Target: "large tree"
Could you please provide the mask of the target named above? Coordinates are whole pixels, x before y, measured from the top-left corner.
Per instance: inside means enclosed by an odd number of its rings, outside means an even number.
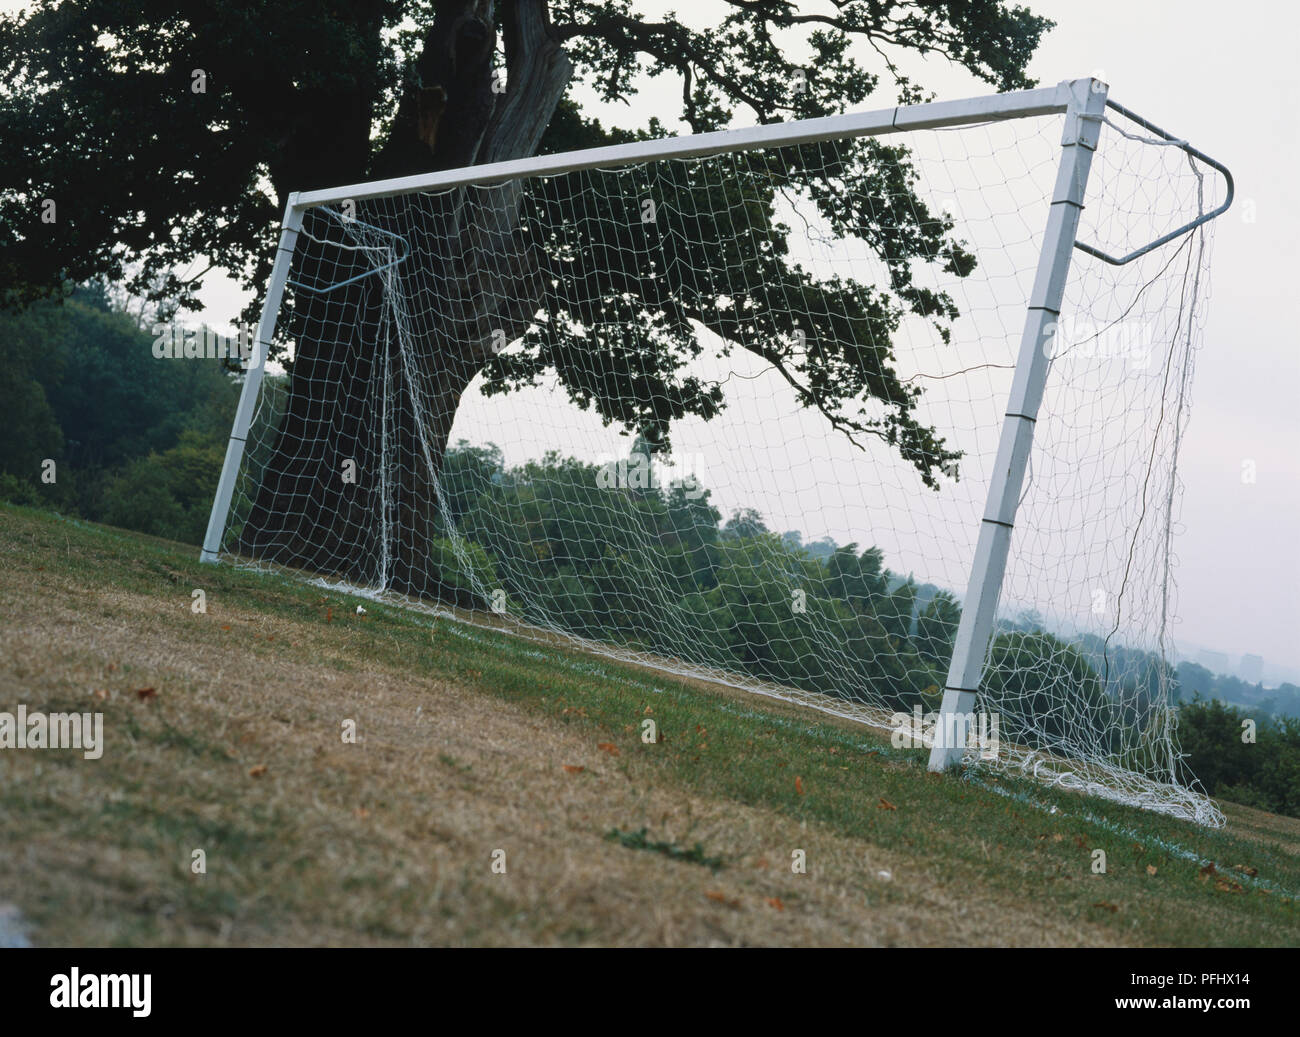
[[[673,76],[680,82],[680,117],[695,132],[723,128],[739,116],[767,123],[925,97],[896,65],[905,51],[938,55],[1003,90],[1027,87],[1026,65],[1049,21],[996,0],[942,3],[841,0],[814,7],[770,0],[718,0],[712,25],[644,18],[630,2],[518,0],[254,0],[171,4],[147,0],[40,1],[0,25],[0,282],[14,306],[82,280],[133,274],[133,290],[174,307],[193,305],[205,271],[194,271],[198,256],[260,290],[269,272],[279,216],[290,192],[634,139],[663,131],[654,119],[610,130],[580,113],[575,86],[609,101],[630,101],[645,76]],[[721,260],[745,264],[750,298],[721,300],[695,283],[674,283],[620,238],[633,230],[614,210],[576,232],[565,220],[576,208],[562,177],[528,195],[521,184],[483,198],[423,199],[422,227],[434,227],[398,275],[414,298],[415,370],[408,369],[388,463],[406,475],[397,487],[398,588],[427,592],[421,553],[436,531],[435,484],[458,401],[479,373],[488,392],[508,392],[553,371],[574,402],[657,443],[667,443],[673,419],[714,415],[726,402],[720,388],[688,373],[701,348],[697,324],[770,363],[806,405],[850,438],[878,437],[895,446],[931,486],[955,453],[914,415],[919,389],[897,378],[890,339],[905,315],[920,315],[945,332],[958,311],[950,298],[913,282],[915,264],[931,263],[962,276],[974,266],[948,221],[918,198],[906,148],[865,139],[847,147],[804,147],[746,180],[748,197],[717,197],[736,185],[707,184],[681,170],[659,183],[693,219],[690,242],[665,234],[657,254],[687,269]],[[384,303],[375,277],[336,292],[294,301],[296,352],[279,441],[242,535],[244,548],[280,561],[363,576],[375,500],[339,484],[338,460],[352,457],[364,472],[379,466],[379,429],[362,410],[380,356],[368,336]],[[711,210],[740,201],[762,237],[782,238],[773,197],[783,184],[805,190],[834,234],[865,240],[886,264],[887,284],[814,279],[778,250],[747,252]],[[603,322],[578,311],[572,300],[640,300]],[[523,233],[525,205],[555,230],[545,247]],[[502,354],[492,348],[500,331],[522,345]],[[790,314],[799,314],[804,343],[791,338]],[[395,227],[410,219],[395,204],[388,215]],[[428,406],[409,406],[418,389]]]

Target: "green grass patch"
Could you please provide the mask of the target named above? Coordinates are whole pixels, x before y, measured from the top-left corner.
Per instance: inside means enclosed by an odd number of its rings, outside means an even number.
[[[664,841],[651,841],[648,836],[646,827],[634,832],[613,828],[605,836],[606,840],[614,841],[629,849],[642,850],[661,854],[672,860],[701,865],[715,873],[725,866],[722,858],[717,856],[711,857],[706,854],[701,843],[697,842],[690,848],[683,848],[672,842]]]

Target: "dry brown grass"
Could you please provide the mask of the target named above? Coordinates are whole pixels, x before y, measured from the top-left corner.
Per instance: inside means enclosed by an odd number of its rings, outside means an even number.
[[[703,794],[633,752],[610,752],[592,727],[484,693],[469,679],[375,657],[384,619],[325,606],[298,617],[267,607],[277,590],[209,592],[207,616],[189,612],[194,574],[170,569],[164,556],[133,561],[130,546],[101,549],[68,540],[65,560],[52,563],[53,533],[0,512],[8,558],[0,573],[0,708],[103,710],[109,739],[104,758],[93,762],[71,753],[0,753],[0,781],[10,792],[0,823],[0,883],[31,922],[36,944],[291,945],[452,944],[779,945],[1115,945],[1143,938],[1101,921],[1065,916],[1044,898],[1014,892],[908,842],[880,846],[776,809]],[[606,833],[643,828],[662,841],[724,859],[721,871],[624,846]],[[808,874],[793,874],[789,863],[794,849],[807,851]],[[194,849],[206,851],[206,875],[190,873]],[[343,744],[342,723],[356,720],[357,744]],[[1264,839],[1273,821],[1242,817]],[[490,869],[495,850],[506,851],[506,874]],[[646,704],[628,699],[628,731]],[[699,682],[699,694],[740,696]]]
[[[1113,943],[1103,932],[1061,926],[1029,904],[999,902],[948,887],[926,862],[757,809],[695,797],[598,748],[595,740],[453,683],[376,666],[344,674],[327,662],[341,651],[334,630],[360,622],[345,613],[325,628],[214,605],[207,617],[190,616],[184,591],[169,614],[150,595],[83,591],[67,582],[46,587],[6,628],[0,687],[26,690],[29,708],[71,708],[69,689],[83,689],[81,709],[103,708],[111,739],[104,760],[51,768],[37,753],[6,755],[4,782],[41,784],[43,797],[62,806],[67,822],[24,834],[22,851],[0,853],[0,880],[43,920],[35,939],[52,944],[111,944],[122,937],[124,918],[162,944],[304,944],[437,943],[768,944]],[[252,855],[177,837],[163,856],[129,846],[112,824],[81,828],[82,816],[123,797],[138,799],[142,817],[197,817],[240,829],[249,814],[269,816],[276,840]],[[602,836],[611,829],[643,827],[684,846],[698,842],[730,863],[722,872],[625,847]],[[213,930],[211,912],[186,908],[206,883],[235,893],[228,917]],[[199,756],[155,738],[166,729],[201,733],[230,760]],[[239,651],[244,642],[287,645],[292,658],[271,663],[265,651]],[[795,847],[808,851],[810,875],[793,875],[789,861]],[[192,849],[207,850],[207,875],[188,874]],[[230,626],[225,638],[186,636],[202,626]],[[341,743],[342,720],[357,720],[358,744]],[[124,744],[119,734],[129,713],[142,731]],[[491,854],[506,850],[507,874],[492,874]],[[144,686],[159,690],[144,701],[133,692]]]

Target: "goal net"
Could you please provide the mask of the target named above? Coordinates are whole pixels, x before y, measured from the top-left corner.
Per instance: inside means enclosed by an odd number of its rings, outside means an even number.
[[[370,193],[304,206],[275,320],[272,357],[252,395],[250,420],[217,550],[227,560],[292,569],[327,585],[778,696],[889,729],[939,708],[979,533],[1062,150],[1061,113],[903,132],[736,148],[700,155],[590,164],[590,156],[549,160],[542,173]],[[1207,299],[1208,223],[1120,267],[1075,250],[976,708],[997,719],[998,746],[969,749],[968,759],[1210,824],[1222,819],[1179,762],[1172,632],[1176,606],[1171,538],[1179,526],[1178,454]],[[1214,209],[1224,189],[1219,176],[1186,153],[1111,110],[1094,157],[1077,239],[1121,256]]]

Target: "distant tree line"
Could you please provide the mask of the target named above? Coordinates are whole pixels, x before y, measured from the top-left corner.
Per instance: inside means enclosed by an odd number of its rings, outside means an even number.
[[[850,544],[815,553],[804,549],[797,534],[776,534],[754,510],[741,510],[724,522],[707,489],[685,486],[601,489],[602,466],[552,454],[508,470],[497,448],[461,443],[449,450],[441,480],[449,519],[461,536],[481,548],[490,568],[478,574],[480,585],[504,588],[513,611],[536,623],[559,622],[572,633],[662,655],[687,656],[691,663],[743,672],[759,680],[877,697],[906,708],[940,688],[961,611],[951,594],[933,591],[919,608],[917,583],[886,571],[880,549]],[[443,585],[457,592],[469,586],[468,573],[443,573]],[[855,674],[856,686],[845,687],[844,675]],[[463,605],[482,605],[465,595]]]
[[[1288,716],[1261,723],[1254,713],[1216,701],[1205,701],[1197,697],[1179,706],[1179,741],[1188,765],[1209,794],[1272,812],[1300,818],[1300,718]]]
[[[151,347],[155,337],[133,317],[113,307],[103,287],[78,287],[64,302],[40,302],[19,313],[0,313],[0,410],[7,427],[0,439],[0,499],[49,507],[88,519],[194,544],[202,540],[240,388],[221,360],[155,359]]]
[[[1191,661],[1181,661],[1176,667],[1178,686],[1183,700],[1190,700],[1195,696],[1208,700],[1216,700],[1239,707],[1259,722],[1276,723],[1287,717],[1300,718],[1300,687],[1286,681],[1273,688],[1266,688],[1260,683],[1252,684],[1235,676],[1213,673],[1202,665]]]

